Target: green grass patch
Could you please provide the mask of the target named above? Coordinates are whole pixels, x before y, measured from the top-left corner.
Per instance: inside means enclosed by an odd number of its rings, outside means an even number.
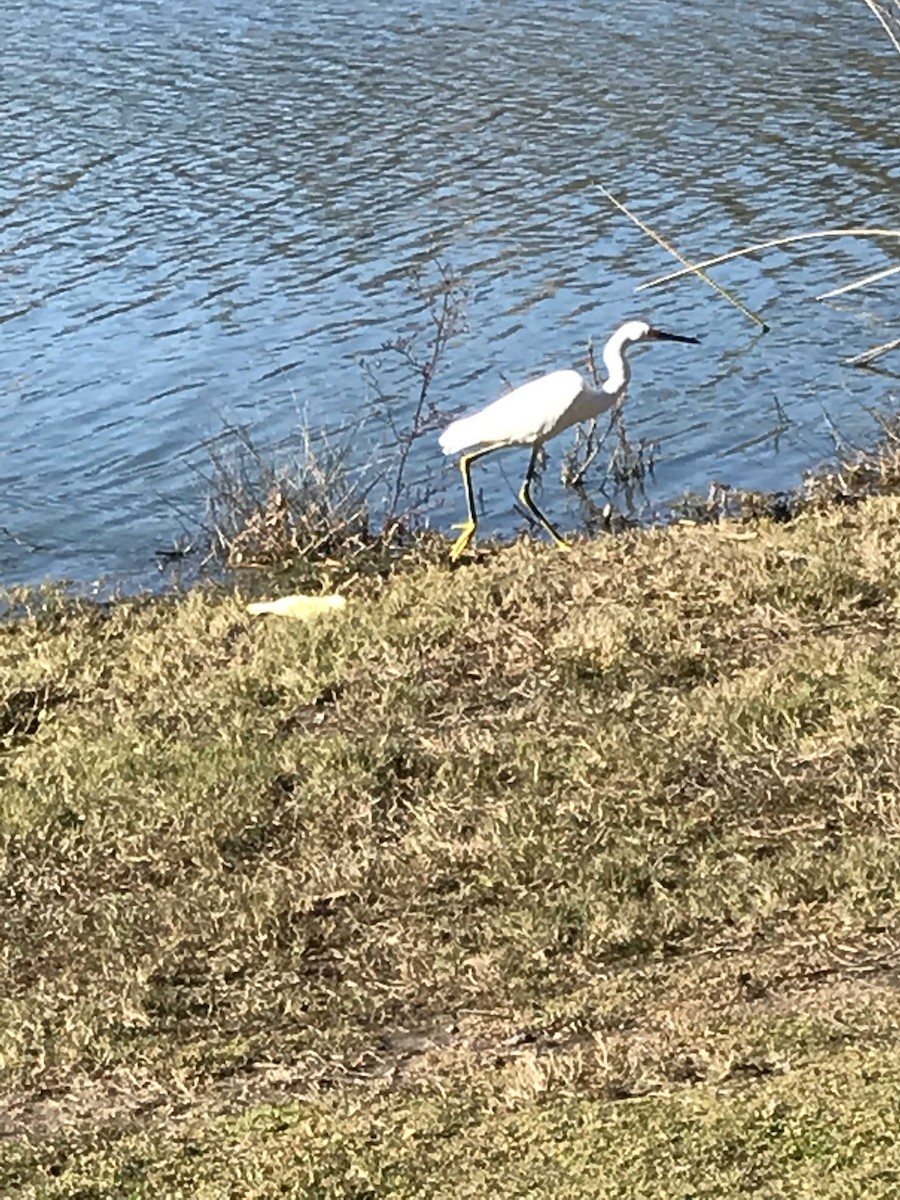
[[[570,556],[523,542],[453,571],[424,557],[385,576],[349,578],[346,608],[310,624],[248,617],[238,591],[212,590],[98,606],[46,594],[13,597],[20,614],[0,629],[0,1191],[32,1196],[807,1195],[895,1195],[897,1163],[889,1133],[897,1118],[900,710],[900,504],[889,496],[775,525],[672,528],[577,544]]]

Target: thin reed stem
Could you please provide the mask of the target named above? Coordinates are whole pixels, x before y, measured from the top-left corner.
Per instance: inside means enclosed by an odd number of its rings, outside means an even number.
[[[760,327],[764,333],[768,331],[768,326],[760,316],[753,312],[731,293],[713,280],[700,268],[689,263],[679,251],[661,235],[619,201],[603,184],[598,182],[597,185],[606,198],[622,213],[653,240],[685,266],[687,272],[693,272],[735,307]]]
[[[846,227],[848,228],[828,229],[794,234],[753,244],[709,258],[680,270],[657,277],[638,286],[636,290],[641,291],[664,284],[719,264],[766,250],[807,240],[843,237],[863,237],[900,239],[900,229],[892,229],[876,227]]]

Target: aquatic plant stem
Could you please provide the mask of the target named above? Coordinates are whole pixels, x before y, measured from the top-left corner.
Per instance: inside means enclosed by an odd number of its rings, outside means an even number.
[[[637,291],[641,291],[673,281],[691,273],[697,273],[718,264],[766,250],[807,240],[841,237],[880,237],[900,239],[900,229],[860,227],[846,227],[848,228],[829,229],[793,234],[756,243],[706,259],[700,262],[655,278],[638,286]]]
[[[747,307],[731,293],[713,280],[700,267],[693,265],[669,242],[616,198],[599,180],[597,186],[609,201],[638,227],[680,262],[685,265],[685,271],[679,274],[695,273],[705,282],[730,303],[760,327],[764,333],[768,331],[768,326],[762,318]]]

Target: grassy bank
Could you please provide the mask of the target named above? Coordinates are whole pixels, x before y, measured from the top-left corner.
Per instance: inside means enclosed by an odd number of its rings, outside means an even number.
[[[213,592],[95,607],[44,597],[0,632],[0,817],[3,853],[0,886],[0,1194],[43,1197],[782,1196],[895,1196],[900,1188],[900,920],[900,639],[900,500],[888,496],[775,525],[672,528],[579,544],[570,556],[530,542],[483,556],[460,571],[426,560],[387,577],[347,583],[348,607],[311,625],[247,617],[239,595]]]

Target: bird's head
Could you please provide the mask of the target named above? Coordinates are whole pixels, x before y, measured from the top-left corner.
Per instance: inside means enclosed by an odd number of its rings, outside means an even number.
[[[621,346],[652,340],[699,344],[699,338],[671,333],[654,327],[642,319],[632,319],[622,325],[614,336]]]

